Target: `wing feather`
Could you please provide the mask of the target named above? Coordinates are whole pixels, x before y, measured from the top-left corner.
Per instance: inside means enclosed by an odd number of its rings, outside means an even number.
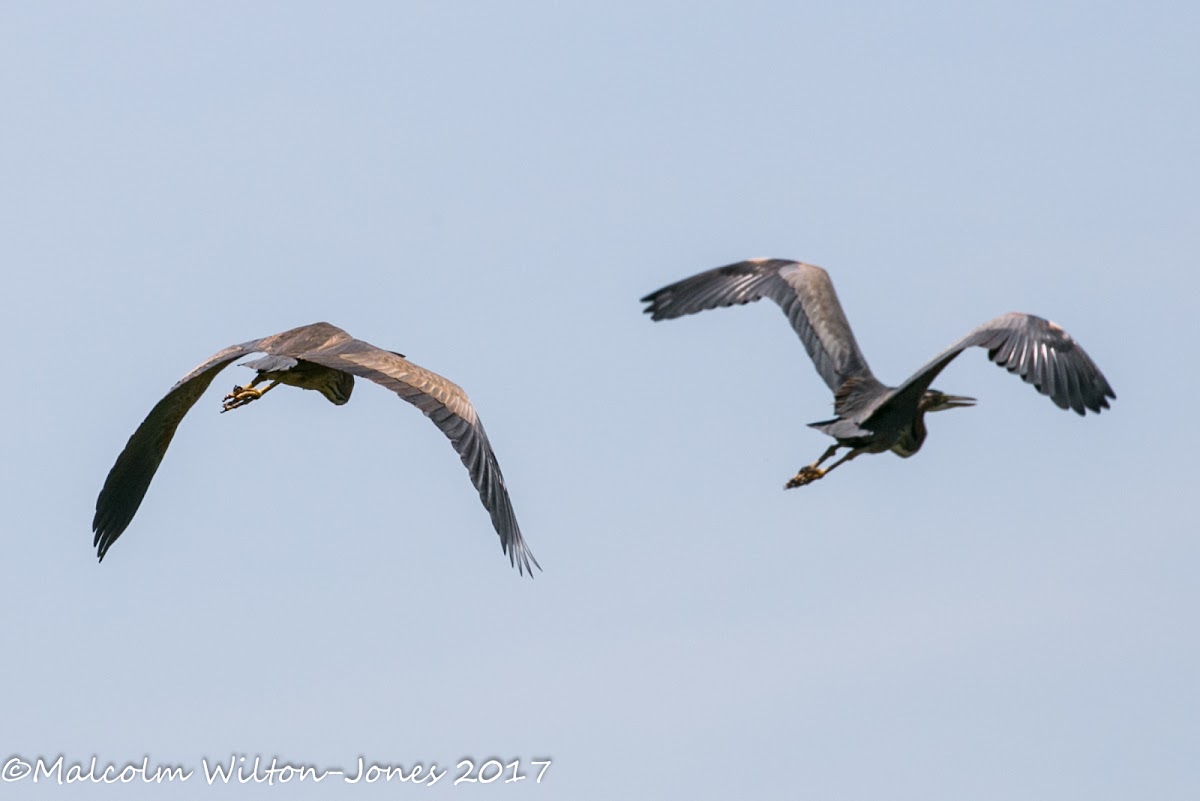
[[[1108,400],[1117,398],[1106,378],[1084,350],[1068,333],[1056,324],[1037,316],[1013,312],[993,319],[974,329],[922,367],[879,404],[870,414],[881,414],[888,408],[915,404],[945,366],[967,348],[979,346],[987,349],[989,359],[1022,379],[1063,409],[1071,408],[1082,416],[1089,410],[1096,413],[1109,406]]]
[[[93,522],[94,542],[100,561],[129,524],[138,509],[182,419],[208,387],[217,374],[235,360],[256,350],[262,340],[254,340],[219,351],[186,375],[158,402],[131,437],[110,471],[98,497]]]
[[[765,297],[774,301],[780,306],[803,343],[817,371],[834,393],[851,377],[878,384],[858,346],[827,273],[814,265],[782,259],[760,259],[740,262],[713,269],[682,280],[641,298],[653,320],[671,319],[709,309],[753,302]]]
[[[450,440],[467,470],[500,538],[503,550],[522,574],[540,566],[533,556],[520,531],[502,473],[485,431],[465,392],[455,384],[438,374],[423,368],[392,352],[380,349],[361,340],[351,339],[329,348],[292,355],[370,380],[394,392],[404,400],[421,409]]]

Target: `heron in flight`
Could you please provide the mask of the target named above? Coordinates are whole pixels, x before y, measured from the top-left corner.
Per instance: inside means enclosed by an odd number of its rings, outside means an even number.
[[[223,413],[255,401],[280,384],[318,391],[337,406],[349,401],[356,376],[370,380],[396,393],[400,398],[420,408],[449,439],[466,468],[500,538],[503,551],[522,574],[538,565],[520,532],[499,465],[478,416],[463,390],[442,376],[422,368],[395,353],[354,338],[336,326],[321,322],[225,348],[183,377],[152,410],[131,437],[107,477],[97,501],[93,523],[94,541],[100,560],[131,522],[181,420],[222,369],[245,355],[260,352],[268,355],[242,364],[258,372],[246,386],[237,386],[224,398]]]
[[[941,371],[964,350],[975,345],[987,349],[990,360],[1016,374],[1063,409],[1070,408],[1082,416],[1086,409],[1098,413],[1116,396],[1104,376],[1076,341],[1057,324],[1033,315],[1009,312],[977,327],[935,357],[897,387],[886,386],[874,376],[856,342],[826,271],[814,265],[783,259],[752,259],[709,270],[665,287],[642,298],[653,321],[671,319],[709,309],[752,302],[767,296],[781,307],[803,343],[820,376],[834,393],[835,418],[808,424],[837,440],[815,462],[800,469],[784,488],[803,487],[863,453],[879,453],[890,450],[906,459],[918,451],[926,438],[925,413],[974,405],[974,398],[946,394],[929,387]],[[850,451],[825,469],[820,467],[842,447]]]

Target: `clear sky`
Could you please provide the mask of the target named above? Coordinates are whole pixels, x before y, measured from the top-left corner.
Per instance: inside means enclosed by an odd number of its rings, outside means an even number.
[[[1199,544],[1195,513],[1197,252],[1200,247],[1200,11],[1190,3],[519,2],[7,4],[0,11],[0,247],[7,318],[0,493],[6,512],[0,598],[5,611],[0,756],[185,766],[197,775],[175,787],[0,788],[26,797],[211,798],[200,763],[243,755],[354,773],[358,761],[451,768],[434,795],[562,799],[1195,799],[1200,790]],[[777,307],[765,303],[656,324],[640,313],[639,296],[698,271],[754,255],[799,258],[828,268],[872,368],[893,384],[979,322],[1012,309],[1049,316],[1074,334],[1106,373],[1119,399],[1100,417],[1064,413],[973,350],[943,372],[938,388],[980,398],[978,407],[935,416],[917,457],[865,456],[812,486],[784,492],[782,483],[830,442],[804,424],[830,416],[830,397]],[[141,419],[176,379],[221,347],[323,319],[452,378],[470,393],[499,456],[526,539],[545,570],[532,581],[511,570],[464,470],[442,435],[412,407],[363,382],[347,407],[289,388],[235,413],[218,415],[220,395],[252,374],[230,367],[184,421],[136,519],[98,567],[88,525],[106,472]],[[237,798],[388,798],[419,791],[398,784],[347,787],[337,781],[239,789]],[[451,787],[462,758],[522,760],[523,783]],[[530,759],[553,760],[539,786]]]

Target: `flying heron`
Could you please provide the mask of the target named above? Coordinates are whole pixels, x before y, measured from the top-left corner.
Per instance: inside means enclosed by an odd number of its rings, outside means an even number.
[[[249,404],[280,384],[318,391],[337,406],[349,401],[355,376],[372,380],[422,410],[449,439],[465,465],[498,534],[505,553],[522,574],[538,564],[521,535],[499,465],[478,416],[463,390],[444,377],[415,365],[400,354],[375,347],[323,321],[225,348],[183,377],[150,412],[128,442],[112,468],[99,495],[93,522],[94,542],[100,561],[132,520],[180,422],[221,370],[244,355],[263,351],[267,356],[243,363],[258,373],[246,386],[236,386],[224,399],[222,412]],[[262,381],[272,382],[260,388]]]
[[[670,285],[641,298],[653,320],[671,319],[709,309],[771,298],[782,308],[803,343],[820,376],[834,393],[835,419],[808,424],[837,440],[815,462],[800,469],[784,488],[803,487],[863,453],[879,453],[890,450],[906,459],[918,451],[926,438],[925,413],[974,405],[975,398],[949,395],[929,387],[940,372],[967,347],[986,347],[990,360],[1016,374],[1063,409],[1070,408],[1082,416],[1088,408],[1097,414],[1116,396],[1105,378],[1077,342],[1057,324],[1031,314],[1007,313],[978,326],[926,364],[898,387],[887,387],[874,376],[856,342],[826,271],[811,264],[781,259],[753,259],[715,268]],[[843,447],[849,452],[825,469],[819,467]]]

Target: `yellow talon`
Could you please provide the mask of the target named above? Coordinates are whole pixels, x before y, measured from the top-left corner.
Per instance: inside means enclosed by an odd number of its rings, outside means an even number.
[[[261,390],[251,387],[243,387],[235,385],[232,392],[223,398],[223,407],[222,412],[228,411],[245,405],[254,400],[261,398],[265,390]]]
[[[825,471],[812,465],[803,468],[792,478],[785,484],[785,489],[801,487],[821,478],[825,475]]]

